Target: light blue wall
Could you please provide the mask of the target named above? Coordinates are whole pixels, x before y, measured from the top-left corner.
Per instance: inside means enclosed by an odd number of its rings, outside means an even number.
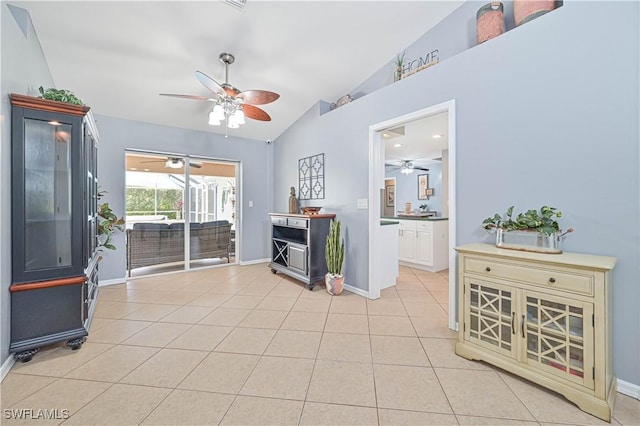
[[[242,199],[237,200],[236,206],[242,206],[241,226],[242,234],[242,252],[240,261],[245,262],[269,258],[269,222],[268,214],[271,209],[273,183],[271,179],[272,146],[262,141],[219,135],[128,120],[95,114],[97,124],[101,138],[98,150],[98,176],[100,189],[108,192],[103,201],[108,201],[111,207],[117,214],[122,215],[124,211],[125,195],[125,149],[147,150],[174,153],[187,153],[191,155],[240,161],[242,170]],[[105,251],[100,266],[100,280],[124,279],[126,272],[125,245],[124,234],[114,235],[113,244],[117,247],[117,251]],[[248,207],[248,201],[253,201],[253,207]]]
[[[577,230],[566,239],[565,250],[615,256],[619,259],[614,272],[614,370],[619,379],[640,385],[640,306],[640,204],[638,128],[639,104],[639,4],[635,2],[574,2],[566,2],[562,8],[452,57],[431,68],[383,88],[322,116],[313,107],[275,141],[275,209],[285,212],[288,187],[295,183],[297,158],[321,152],[326,153],[326,198],[322,204],[343,220],[348,235],[345,267],[346,283],[368,289],[368,211],[356,209],[356,198],[368,198],[368,126],[449,100],[456,99],[457,163],[457,244],[491,240],[479,226],[484,218],[513,204],[522,209],[549,204],[563,210],[562,226],[572,226]],[[461,29],[452,27],[448,30],[454,33]]]
[[[441,199],[442,191],[442,163],[433,163],[428,165],[429,171],[421,171],[417,170],[413,173],[408,175],[402,174],[399,169],[385,172],[385,178],[396,177],[396,211],[404,210],[404,206],[406,202],[411,202],[413,211],[418,209],[420,205],[427,204],[427,211],[436,211],[438,216],[442,215]],[[429,187],[433,189],[434,195],[425,200],[418,199],[418,175],[428,174],[429,178]]]
[[[476,14],[478,10],[489,2],[484,1],[467,1],[404,50],[405,67],[411,62],[421,58],[426,59],[428,54],[436,50],[438,59],[442,62],[472,47],[477,45],[477,35]],[[351,93],[357,98],[373,92],[380,88],[393,83],[393,79],[395,67],[394,63],[396,58],[390,58],[389,64],[376,72],[369,78],[356,87]],[[503,5],[505,32],[509,31],[515,27],[513,12],[513,0],[502,0]]]
[[[11,128],[10,123],[11,111],[9,93],[15,93],[36,96],[38,86],[50,87],[54,85],[52,76],[27,12],[1,2],[0,7],[1,58],[0,103],[0,178],[3,183],[0,192],[0,355],[0,366],[9,358],[10,330],[10,300],[9,289],[11,282],[11,184]]]

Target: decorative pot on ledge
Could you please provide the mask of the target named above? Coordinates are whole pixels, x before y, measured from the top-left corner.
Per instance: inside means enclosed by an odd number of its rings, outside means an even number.
[[[504,33],[504,19],[503,4],[497,0],[481,7],[478,11],[476,16],[477,36],[477,43],[479,44]]]
[[[555,7],[555,0],[514,0],[513,5],[515,22],[516,26],[526,23],[554,9]]]

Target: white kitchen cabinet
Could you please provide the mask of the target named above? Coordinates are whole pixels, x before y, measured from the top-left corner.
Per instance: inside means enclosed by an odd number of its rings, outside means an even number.
[[[448,268],[448,220],[399,220],[400,224],[399,229],[399,250],[398,257],[400,264],[430,271],[435,272]]]
[[[423,223],[419,222],[416,225],[416,262],[427,266],[434,267],[434,239],[432,222]]]
[[[413,262],[416,260],[416,235],[415,224],[411,221],[399,221],[399,229],[398,227],[399,235],[398,239],[399,249],[398,258],[400,261]]]
[[[585,411],[609,422],[616,391],[616,382],[612,368],[611,271],[617,259],[610,257],[571,253],[547,254],[501,249],[489,244],[470,244],[455,248],[459,253],[459,338],[455,348],[457,354],[469,359],[485,361],[561,394]]]

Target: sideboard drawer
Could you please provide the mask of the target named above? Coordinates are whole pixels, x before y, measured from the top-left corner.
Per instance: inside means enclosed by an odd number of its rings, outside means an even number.
[[[303,228],[307,228],[308,227],[307,223],[308,225],[307,219],[287,218],[287,225],[291,227]]]
[[[283,217],[280,217],[272,216],[271,219],[272,224],[275,225],[282,226],[286,226],[287,224],[287,218]]]
[[[580,275],[564,271],[547,269],[539,269],[531,267],[514,265],[513,263],[508,264],[481,259],[467,257],[465,260],[464,271],[481,275],[488,277],[494,277],[519,281],[549,288],[556,288],[575,293],[592,296],[594,293],[594,287],[593,276],[589,275]]]

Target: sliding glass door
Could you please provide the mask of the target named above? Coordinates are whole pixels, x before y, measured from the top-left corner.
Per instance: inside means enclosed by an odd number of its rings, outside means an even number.
[[[130,277],[223,264],[235,263],[235,241],[236,221],[235,196],[237,163],[180,155],[164,155],[136,152],[126,152],[126,246],[127,272]]]
[[[190,162],[188,191],[189,191],[190,252],[190,268],[204,267],[223,262],[235,262],[235,234],[236,222],[235,199],[236,177],[236,164],[210,160],[191,158]]]

